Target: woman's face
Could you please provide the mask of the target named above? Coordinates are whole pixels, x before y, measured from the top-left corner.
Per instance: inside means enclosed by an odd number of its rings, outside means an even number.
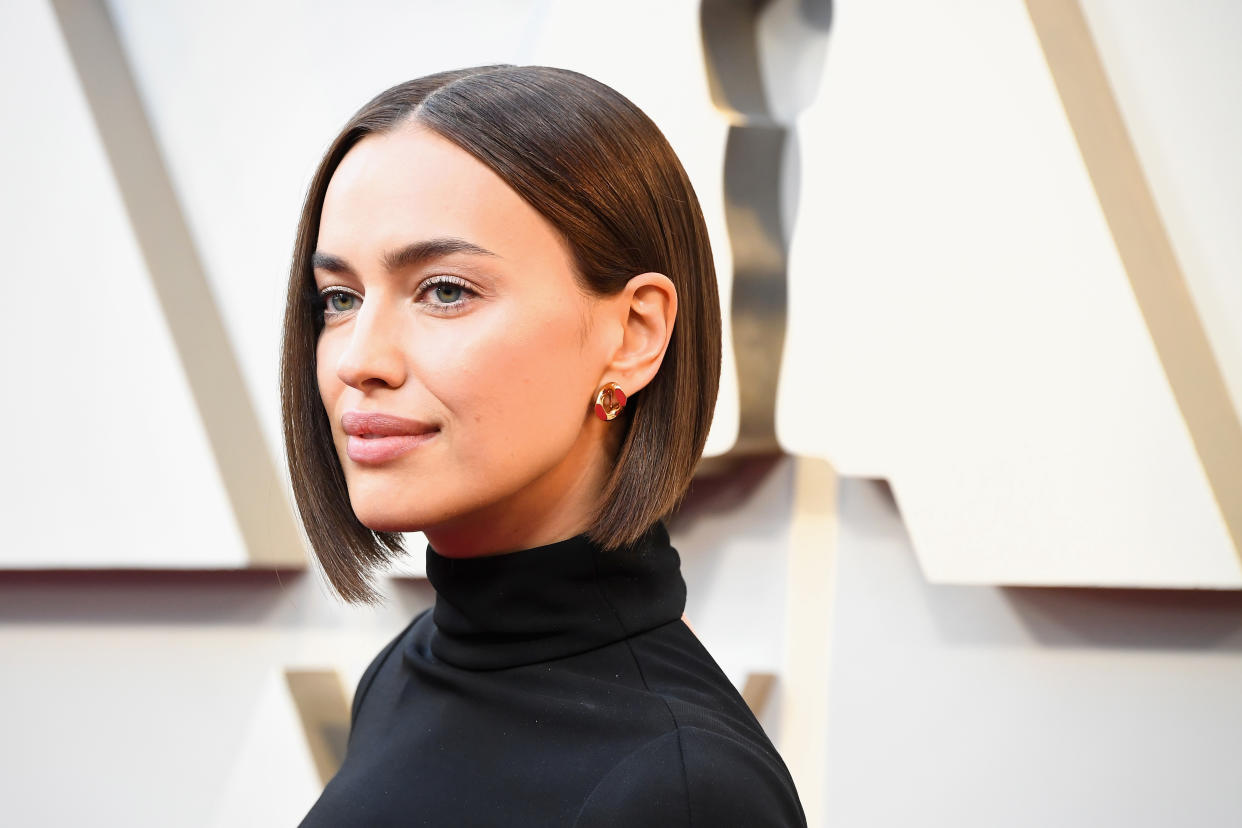
[[[439,135],[419,126],[403,126],[388,134],[367,136],[350,150],[332,177],[324,200],[313,273],[324,304],[325,323],[317,345],[317,379],[354,511],[363,524],[377,531],[423,530],[438,553],[462,556],[525,548],[582,531],[606,473],[621,420],[605,423],[592,416],[593,397],[600,385],[617,377],[605,375],[624,334],[613,299],[586,296],[574,280],[567,246],[552,226],[484,164]],[[393,429],[364,417],[372,413],[402,419]],[[406,436],[370,437],[386,431],[408,432]]]

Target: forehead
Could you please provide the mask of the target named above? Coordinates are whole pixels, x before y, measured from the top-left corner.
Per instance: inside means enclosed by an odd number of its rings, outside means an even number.
[[[423,126],[402,126],[389,133],[369,135],[357,143],[342,160],[329,182],[321,215],[318,248],[368,267],[385,251],[422,239],[444,236],[460,237],[513,260],[566,255],[567,251],[557,231],[493,171],[457,145]]]

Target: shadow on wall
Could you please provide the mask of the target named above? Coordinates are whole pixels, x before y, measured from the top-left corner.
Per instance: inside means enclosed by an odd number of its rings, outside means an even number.
[[[1242,653],[1242,592],[1217,590],[1072,587],[1009,587],[925,584],[927,608],[936,627],[945,639],[986,646],[1014,644],[1014,631],[1003,626],[978,623],[983,605],[999,597],[1032,641],[1051,648],[1101,648],[1152,651],[1216,650]],[[870,480],[876,499],[895,514],[897,523],[902,526],[899,507],[886,480]],[[910,555],[914,551],[906,540]]]
[[[1007,587],[1000,590],[1034,639],[1049,647],[1099,647],[1148,650],[1212,649],[1242,653],[1242,593],[1207,590],[1171,590]]]
[[[762,454],[731,459],[728,474],[700,474],[695,477],[681,506],[667,522],[671,531],[692,529],[703,517],[730,513],[745,507],[765,480],[778,469],[784,457],[779,454]]]

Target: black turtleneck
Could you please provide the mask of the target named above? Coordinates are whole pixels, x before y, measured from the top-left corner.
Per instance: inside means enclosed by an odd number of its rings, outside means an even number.
[[[303,828],[381,826],[806,826],[789,772],[767,736],[715,661],[681,619],[686,595],[679,556],[659,522],[633,546],[608,552],[581,536],[538,547],[496,556],[452,560],[426,548],[427,575],[437,594],[434,608],[421,613],[375,657],[357,684],[345,761],[301,824]]]

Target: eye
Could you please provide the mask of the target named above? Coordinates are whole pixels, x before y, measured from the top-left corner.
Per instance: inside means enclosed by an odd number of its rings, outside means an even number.
[[[354,292],[339,288],[326,288],[320,292],[320,296],[324,319],[328,320],[355,311],[362,302],[362,297]]]
[[[435,297],[438,301],[448,304],[452,304],[459,300],[463,291],[462,286],[455,284],[446,282],[436,286],[434,291]]]
[[[440,275],[431,278],[421,284],[418,291],[419,298],[425,297],[426,306],[430,311],[438,313],[453,312],[462,309],[477,293],[463,280],[457,277],[448,275]]]

